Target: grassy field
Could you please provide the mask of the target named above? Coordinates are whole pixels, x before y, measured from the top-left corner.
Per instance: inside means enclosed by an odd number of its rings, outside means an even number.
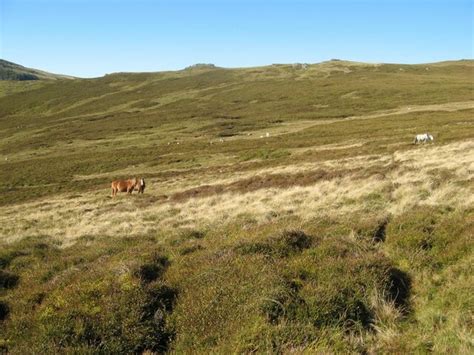
[[[278,65],[234,70],[200,65],[176,72],[148,73],[118,73],[95,79],[36,80],[32,82],[0,81],[0,351],[14,353],[98,352],[179,353],[328,353],[341,352],[366,353],[469,353],[474,351],[473,323],[474,149],[474,61],[458,61],[419,65],[369,64],[339,61],[308,65]],[[110,180],[136,176],[146,178],[145,194],[110,196]],[[413,145],[415,133],[433,133],[434,143]]]

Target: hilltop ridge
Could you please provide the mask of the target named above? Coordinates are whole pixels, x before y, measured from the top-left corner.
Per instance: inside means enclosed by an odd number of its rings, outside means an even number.
[[[301,69],[305,70],[312,69],[313,71],[324,70],[328,68],[345,68],[391,66],[414,67],[427,66],[445,66],[474,65],[474,59],[469,59],[449,60],[436,62],[411,64],[376,62],[364,62],[341,59],[331,59],[313,63],[302,62],[288,63],[274,63],[260,66],[236,67],[224,67],[211,63],[196,63],[177,70],[137,71],[126,71],[110,72],[91,79],[96,79],[101,78],[118,75],[134,75],[176,73],[188,73],[192,74],[201,72],[218,70],[237,71],[249,71],[278,68],[285,69]],[[83,78],[62,74],[56,74],[37,69],[25,67],[19,64],[0,59],[0,81],[58,80],[61,79],[90,79],[92,78]]]
[[[74,77],[65,75],[55,74],[40,70],[36,69],[28,68],[18,64],[1,59],[0,60],[0,80],[24,81],[35,80],[47,80],[70,79],[74,79]]]

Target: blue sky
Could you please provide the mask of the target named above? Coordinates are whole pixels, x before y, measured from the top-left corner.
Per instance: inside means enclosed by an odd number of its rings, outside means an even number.
[[[421,63],[452,59],[473,58],[473,9],[471,0],[273,0],[154,0],[0,0],[0,57],[23,65],[53,72],[85,77],[92,77],[119,71],[155,71],[180,69],[195,63],[211,63],[226,67],[239,67],[265,65],[274,63],[317,62],[334,58],[372,62]]]

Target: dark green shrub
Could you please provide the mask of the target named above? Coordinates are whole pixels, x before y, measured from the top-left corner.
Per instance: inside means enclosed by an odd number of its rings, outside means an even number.
[[[358,216],[352,216],[352,221],[349,222],[349,224],[354,224],[354,230],[357,236],[367,241],[380,242],[384,242],[386,237],[386,228],[391,217],[388,216],[380,218],[374,217],[362,218],[358,218]]]
[[[372,292],[376,289],[405,311],[409,310],[410,282],[409,277],[398,269],[394,268],[391,262],[382,254],[378,250],[377,246],[370,240],[359,240],[355,241],[340,237],[330,237],[318,241],[317,247],[311,248],[303,254],[298,254],[291,258],[289,267],[285,272],[296,281],[278,289],[263,303],[262,308],[267,319],[271,324],[275,324],[282,318],[300,325],[310,324],[317,329],[338,328],[342,330],[365,329],[370,329],[373,322],[374,317],[371,301]],[[296,244],[299,249],[302,244]]]
[[[302,251],[310,247],[312,243],[312,238],[304,233],[303,231],[293,230],[286,230],[276,235],[270,237],[258,242],[249,242],[240,244],[235,247],[234,250],[241,254],[261,254],[270,256],[285,257]]]
[[[411,277],[406,273],[396,268],[390,268],[388,271],[388,291],[387,296],[389,300],[393,301],[398,308],[406,312],[408,311],[409,302],[411,286]]]
[[[19,253],[17,253],[10,251],[1,251],[0,254],[0,269],[2,269],[6,268],[17,255],[19,255]]]
[[[387,226],[387,245],[398,259],[405,260],[409,260],[413,267],[428,267],[432,269],[439,269],[456,261],[472,248],[472,226],[468,212],[463,212],[447,211],[442,208],[424,207],[420,207],[410,211],[393,219]]]
[[[302,231],[296,230],[286,230],[279,235],[270,239],[271,243],[275,245],[282,253],[289,254],[295,252],[299,252],[310,247],[312,242],[311,238]]]
[[[6,302],[2,301],[0,301],[0,321],[2,321],[7,318],[7,317],[9,313],[9,308]]]
[[[140,265],[135,272],[135,276],[139,278],[143,283],[149,283],[155,280],[160,277],[165,271],[169,264],[168,259],[157,254],[152,256],[151,262]]]
[[[1,270],[0,271],[0,290],[12,288],[16,286],[19,280],[19,276],[15,274]]]
[[[296,313],[305,307],[305,302],[298,294],[299,288],[302,286],[296,281],[284,281],[273,293],[262,302],[260,309],[270,323],[275,324],[283,317],[289,318],[293,318]]]
[[[177,290],[158,281],[143,283],[130,280],[123,284],[118,280],[106,276],[101,278],[92,280],[83,280],[62,290],[58,290],[53,294],[43,300],[37,320],[39,326],[38,341],[39,346],[37,350],[60,352],[81,349],[85,351],[112,353],[141,353],[145,351],[162,352],[166,351],[168,344],[173,337],[174,332],[167,326],[166,321],[167,314],[172,311],[177,295]]]
[[[364,328],[368,328],[372,321],[373,316],[368,307],[367,303],[368,301],[364,294],[353,288],[335,288],[328,291],[324,297],[315,297],[310,299],[307,303],[309,318],[314,326],[318,327],[331,326],[335,326],[350,327],[356,324],[361,324]]]
[[[157,279],[164,271],[162,266],[152,263],[147,263],[149,264],[144,264],[138,267],[138,269],[135,274],[141,281],[145,283],[149,283]]]

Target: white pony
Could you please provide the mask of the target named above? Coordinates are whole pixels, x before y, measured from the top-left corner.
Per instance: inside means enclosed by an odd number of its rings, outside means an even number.
[[[416,135],[413,143],[416,144],[420,142],[426,143],[426,142],[430,141],[434,141],[434,139],[432,135],[428,133],[424,133],[426,134],[418,134]]]

